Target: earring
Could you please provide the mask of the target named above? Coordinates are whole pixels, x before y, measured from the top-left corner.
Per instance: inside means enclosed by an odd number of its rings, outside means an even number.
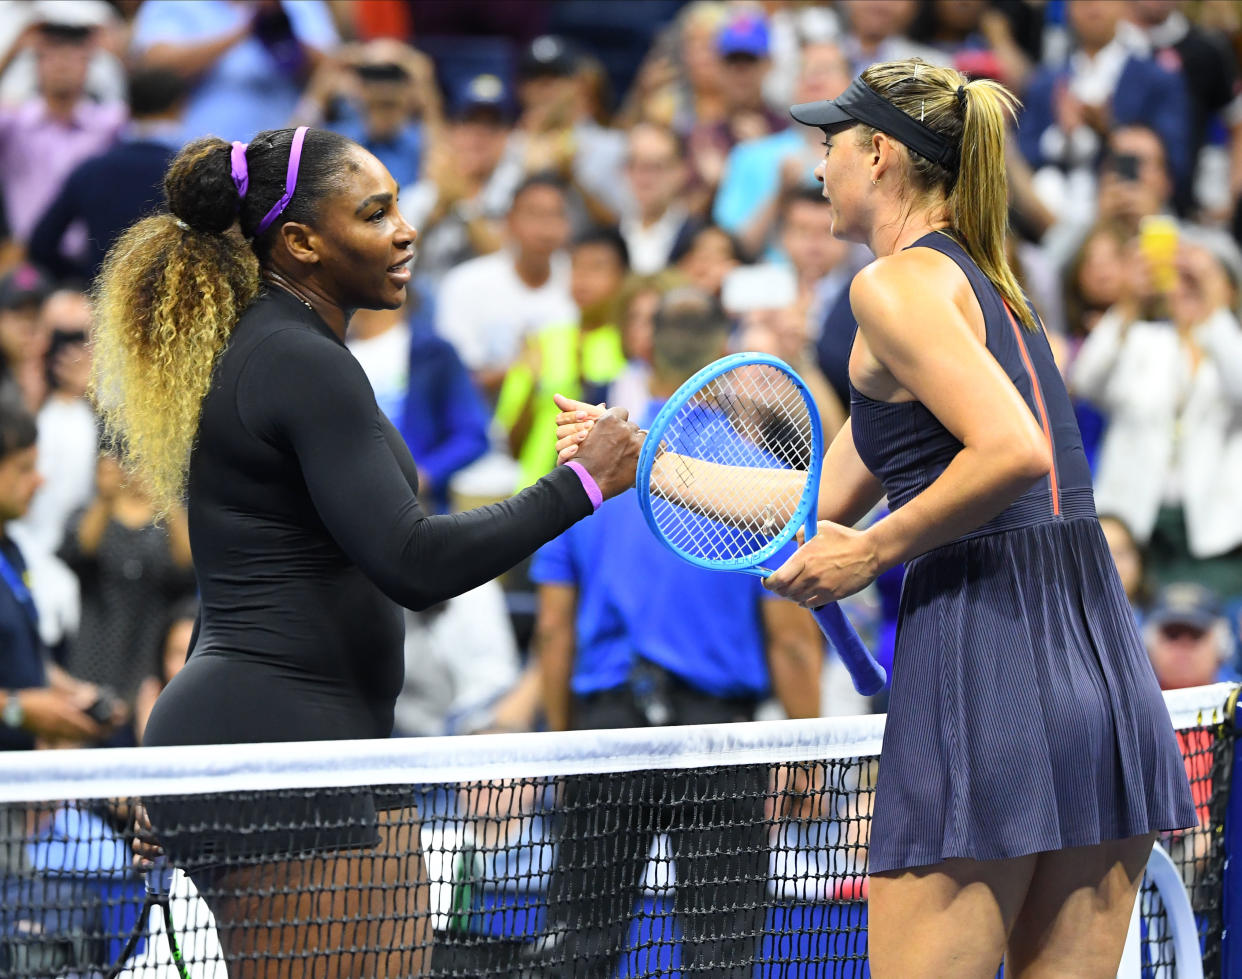
[[[873,186],[878,186],[878,179],[873,179],[871,182]]]

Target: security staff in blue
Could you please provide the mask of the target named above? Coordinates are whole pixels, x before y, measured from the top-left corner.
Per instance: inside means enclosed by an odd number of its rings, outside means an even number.
[[[0,396],[0,750],[31,750],[39,739],[61,742],[92,743],[105,737],[124,718],[94,685],[74,679],[50,661],[38,630],[38,615],[29,586],[26,564],[21,551],[5,531],[7,523],[23,516],[42,481],[37,468],[36,421],[15,396]]]
[[[817,717],[823,647],[816,627],[805,610],[769,599],[758,578],[698,569],[672,555],[648,530],[632,490],[602,505],[594,520],[570,529],[536,553],[531,576],[540,585],[535,647],[543,680],[547,719],[552,729],[602,729],[747,721],[760,702],[774,694],[790,717]],[[586,776],[567,781],[559,808],[562,824],[550,889],[548,923],[533,955],[547,965],[575,960],[582,975],[612,976],[624,950],[655,827],[668,834],[674,856],[682,968],[698,976],[749,977],[763,922],[768,854],[764,804],[768,773],[759,767],[741,770],[724,784],[704,774]],[[724,353],[730,324],[713,299],[697,290],[677,289],[665,296],[655,318],[651,407],[645,425],[682,382]]]

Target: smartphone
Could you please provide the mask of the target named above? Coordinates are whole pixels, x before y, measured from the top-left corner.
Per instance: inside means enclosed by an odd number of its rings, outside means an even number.
[[[98,697],[85,712],[89,716],[98,723],[105,726],[111,723],[119,701],[118,697],[107,688],[100,688]]]
[[[1110,168],[1122,181],[1133,182],[1139,179],[1141,160],[1136,154],[1120,153],[1110,156]]]
[[[1158,292],[1169,293],[1176,284],[1176,260],[1179,234],[1177,221],[1171,217],[1163,215],[1152,215],[1143,218],[1140,223],[1139,238],[1139,249],[1151,267],[1154,286]]]

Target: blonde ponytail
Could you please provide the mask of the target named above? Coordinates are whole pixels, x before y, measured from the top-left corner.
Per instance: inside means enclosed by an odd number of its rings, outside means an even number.
[[[971,81],[955,69],[930,65],[918,59],[875,64],[862,72],[861,79],[890,103],[961,147],[956,169],[950,169],[911,152],[912,183],[924,193],[941,192],[945,197],[950,223],[965,250],[994,285],[1016,318],[1031,330],[1037,324],[1007,259],[1008,195],[1006,156],[1007,117],[1014,118],[1021,103],[1000,83],[983,79]],[[860,138],[869,143],[874,130],[864,126]]]
[[[168,214],[146,218],[126,231],[109,252],[95,286],[93,390],[106,434],[120,444],[126,469],[142,474],[160,513],[184,502],[185,481],[202,405],[217,358],[225,346],[241,311],[254,299],[259,287],[258,261],[238,232],[208,233],[196,231]]]

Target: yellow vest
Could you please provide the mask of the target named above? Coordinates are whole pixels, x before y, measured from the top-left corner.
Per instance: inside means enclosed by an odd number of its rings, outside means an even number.
[[[555,417],[559,410],[552,399],[554,392],[573,398],[581,398],[584,382],[602,386],[617,377],[625,366],[619,329],[611,323],[584,333],[576,323],[553,324],[540,330],[531,337],[539,353],[539,377],[535,377],[530,367],[523,361],[516,362],[506,374],[497,402],[496,419],[507,432],[516,424],[528,399],[534,398],[531,430],[517,457],[520,469],[518,489],[530,485],[556,465]]]

